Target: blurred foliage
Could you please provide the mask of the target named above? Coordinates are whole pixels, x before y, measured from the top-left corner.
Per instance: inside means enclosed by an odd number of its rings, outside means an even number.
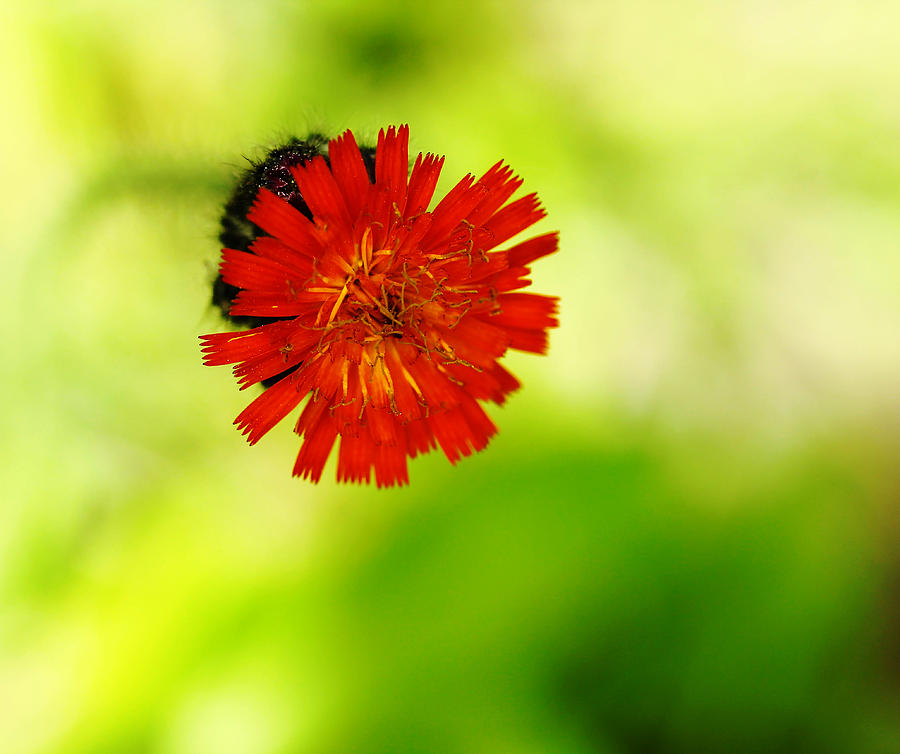
[[[900,563],[897,559],[900,431],[900,97],[899,6],[886,0],[762,3],[747,0],[369,3],[109,2],[8,2],[0,26],[0,80],[4,97],[0,244],[4,250],[2,500],[0,507],[0,750],[5,754],[384,752],[824,752],[900,752]],[[542,230],[561,229],[562,253],[535,266],[535,290],[562,296],[562,321],[548,358],[509,356],[526,388],[493,416],[501,431],[488,450],[453,467],[435,454],[412,462],[410,488],[387,491],[333,485],[310,486],[288,477],[297,440],[284,425],[250,450],[230,424],[245,402],[227,371],[203,368],[195,336],[222,326],[209,307],[218,208],[245,159],[288,134],[350,127],[370,140],[382,125],[410,122],[414,148],[448,155],[440,189],[504,156],[549,208]]]

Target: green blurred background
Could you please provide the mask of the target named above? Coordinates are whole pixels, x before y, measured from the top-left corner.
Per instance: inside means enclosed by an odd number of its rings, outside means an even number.
[[[2,504],[0,508],[0,753],[261,754],[371,752],[650,754],[658,752],[900,752],[900,211],[900,6],[893,0],[698,0],[338,2],[16,2],[0,11],[2,327]],[[298,442],[287,421],[251,450],[230,423],[248,400],[227,370],[202,367],[196,335],[222,329],[207,300],[217,256],[217,212],[244,160],[290,134],[351,127],[364,138],[402,121],[412,124],[412,149],[448,155],[441,187],[504,157],[541,196],[550,214],[537,231],[562,230],[561,253],[535,265],[535,290],[563,297],[549,357],[508,357],[526,387],[493,416],[501,431],[488,450],[451,468],[437,453],[411,463],[411,487],[387,491],[335,485],[333,459],[319,487],[289,477]]]

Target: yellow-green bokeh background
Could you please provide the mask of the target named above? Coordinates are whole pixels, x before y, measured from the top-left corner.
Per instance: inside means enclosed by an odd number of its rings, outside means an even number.
[[[898,752],[900,675],[900,466],[900,6],[892,0],[683,0],[338,2],[18,2],[0,11],[3,410],[0,440],[0,753],[285,754],[292,752],[654,753],[659,752]],[[202,367],[196,336],[221,327],[206,301],[216,258],[216,213],[243,158],[292,133],[349,128],[370,139],[383,124],[409,122],[413,149],[447,154],[443,185],[504,157],[550,210],[539,230],[561,229],[562,252],[535,265],[535,291],[561,295],[561,321],[548,357],[513,355],[508,360],[526,387],[492,415],[501,432],[487,451],[452,467],[436,454],[412,462],[410,488],[386,491],[333,484],[333,461],[317,488],[289,477],[297,442],[287,422],[250,449],[230,423],[246,402],[227,370]]]

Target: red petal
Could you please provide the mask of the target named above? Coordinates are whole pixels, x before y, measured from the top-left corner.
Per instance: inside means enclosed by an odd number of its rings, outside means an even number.
[[[479,404],[467,394],[462,401],[460,407],[470,430],[470,442],[474,450],[479,451],[486,447],[490,438],[498,432],[496,427]]]
[[[507,394],[519,387],[518,381],[498,364],[494,364],[492,368],[476,370],[461,364],[451,364],[446,366],[447,371],[462,384],[466,393],[479,400],[490,400],[498,404],[504,403]]]
[[[497,299],[500,309],[499,313],[491,317],[491,324],[528,329],[540,329],[557,327],[559,323],[555,316],[558,308],[558,298],[528,293],[505,293],[499,295]]]
[[[432,408],[442,406],[453,405],[457,399],[455,385],[448,380],[447,376],[438,371],[435,361],[428,357],[420,355],[416,360],[407,366],[407,371],[414,381],[422,397],[422,402]],[[434,359],[440,358],[435,354]]]
[[[342,136],[330,142],[328,148],[332,171],[335,181],[340,189],[351,217],[356,218],[362,209],[370,186],[368,174],[359,148],[351,131],[347,130]]]
[[[386,364],[391,376],[394,404],[399,412],[401,420],[405,422],[419,418],[422,414],[422,408],[415,390],[409,381],[406,368],[402,365],[400,356],[395,348],[388,348],[385,357]]]
[[[506,329],[510,339],[510,348],[518,350],[540,354],[546,354],[548,347],[548,336],[545,330],[527,330],[515,328]]]
[[[304,282],[304,278],[278,262],[253,254],[231,249],[223,249],[220,272],[225,282],[240,288],[262,290],[283,293],[289,292],[291,288],[300,289]]]
[[[368,196],[366,208],[371,219],[371,223],[373,247],[377,250],[386,246],[388,236],[394,229],[396,220],[399,216],[395,209],[391,194],[387,187],[379,185],[371,188]]]
[[[436,447],[436,441],[427,420],[423,418],[409,422],[406,426],[407,442],[407,449],[410,457],[415,458],[419,453],[423,454],[428,452]]]
[[[406,458],[407,454],[404,435],[404,443],[395,445],[384,444],[376,447],[374,458],[374,466],[376,483],[378,487],[387,487],[408,484],[408,475]]]
[[[229,364],[253,358],[281,347],[296,329],[296,323],[280,321],[245,331],[212,334],[201,336],[204,363],[211,366]]]
[[[295,332],[282,344],[269,352],[247,360],[234,367],[233,372],[238,379],[242,389],[266,379],[272,378],[309,358],[310,348],[316,345],[320,338],[320,334],[314,331],[300,330]]]
[[[424,252],[431,252],[449,243],[451,233],[468,214],[481,200],[488,191],[485,187],[474,182],[472,175],[467,175],[453,188],[435,208],[432,213],[432,224],[421,245]]]
[[[484,248],[490,249],[500,244],[524,230],[546,216],[546,212],[541,208],[537,195],[532,193],[511,203],[499,211],[484,225],[493,235],[493,242]]]
[[[510,291],[528,286],[532,283],[527,277],[530,273],[530,268],[519,266],[510,268],[502,271],[486,282],[490,282],[496,290],[501,292]]]
[[[337,477],[339,481],[362,482],[369,482],[375,451],[375,446],[370,435],[364,427],[357,435],[343,434],[341,438],[338,461]]]
[[[431,416],[428,421],[440,446],[450,462],[455,464],[461,456],[466,456],[485,447],[490,437],[496,433],[496,429],[484,412],[473,399],[462,393],[460,406]]]
[[[303,394],[297,391],[294,381],[288,376],[266,390],[243,410],[234,422],[246,437],[250,445],[254,444],[265,434],[295,408],[303,398]]]
[[[395,249],[395,260],[401,256],[417,251],[421,240],[427,232],[432,222],[431,215],[423,212],[407,223],[395,227],[393,237],[393,245]]]
[[[308,254],[298,252],[272,236],[260,236],[249,246],[252,252],[260,257],[277,262],[295,273],[308,278],[312,272],[312,257]]]
[[[311,400],[307,404],[298,421],[296,432],[305,434],[305,439],[298,454],[293,470],[293,475],[309,479],[314,482],[318,482],[325,464],[335,442],[337,435],[336,423],[327,411],[323,410],[325,405],[325,401],[315,401]]]
[[[509,345],[509,338],[504,329],[488,323],[474,316],[464,316],[454,328],[445,330],[444,338],[453,348],[456,355],[466,361],[479,367],[489,367],[505,352]]]
[[[422,212],[426,211],[431,200],[444,162],[444,157],[438,158],[432,153],[424,156],[420,153],[417,158],[410,175],[409,184],[405,214],[405,218],[411,218]]]
[[[382,129],[379,133],[376,152],[375,176],[377,185],[387,189],[390,205],[397,207],[398,214],[402,217],[405,207],[407,192],[407,178],[409,171],[408,147],[409,129],[406,124],[396,129],[390,126],[386,132]]]
[[[330,295],[326,293],[317,293],[299,292],[294,295],[284,293],[280,294],[273,294],[248,290],[241,290],[238,294],[228,312],[234,316],[287,317],[298,316],[305,313],[315,312]]]
[[[546,256],[558,250],[559,232],[557,231],[523,241],[507,250],[510,266],[525,266],[539,258]]]
[[[488,192],[479,204],[467,217],[467,221],[476,226],[481,226],[497,211],[522,184],[522,179],[515,176],[511,168],[505,166],[501,160],[490,168],[487,172],[478,182],[488,188]]]
[[[369,431],[373,439],[376,444],[397,444],[399,435],[398,431],[400,427],[400,423],[397,417],[389,411],[379,408],[373,407],[371,403],[365,408],[365,417]]]
[[[321,245],[313,224],[301,213],[287,202],[278,197],[267,189],[261,188],[247,216],[249,220],[293,249],[313,257],[318,257],[322,253]]]
[[[309,162],[291,167],[291,172],[303,198],[315,218],[331,230],[343,231],[348,236],[352,221],[343,194],[323,157],[318,156]]]

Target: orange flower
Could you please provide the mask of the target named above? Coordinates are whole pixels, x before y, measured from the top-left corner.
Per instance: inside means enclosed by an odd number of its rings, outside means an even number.
[[[529,285],[529,263],[558,249],[558,233],[543,234],[499,251],[498,246],[546,216],[534,193],[507,203],[522,182],[500,161],[477,180],[468,174],[430,212],[429,208],[444,158],[420,154],[409,172],[407,126],[379,132],[373,182],[351,131],[328,143],[328,159],[320,155],[289,168],[312,220],[264,187],[260,190],[246,218],[262,230],[247,251],[224,248],[220,270],[222,281],[239,289],[228,314],[235,317],[272,318],[272,322],[244,331],[201,336],[206,365],[232,364],[242,389],[262,381],[271,385],[234,420],[252,445],[309,396],[294,429],[304,439],[292,473],[317,482],[335,441],[340,437],[337,480],[370,482],[372,470],[378,487],[408,483],[407,459],[440,446],[451,463],[485,447],[496,429],[479,402],[501,403],[520,383],[497,362],[509,348],[545,354],[548,328],[556,327],[557,298],[513,291]]]

